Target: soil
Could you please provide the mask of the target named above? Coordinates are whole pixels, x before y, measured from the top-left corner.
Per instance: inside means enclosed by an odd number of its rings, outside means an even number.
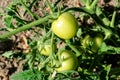
[[[26,32],[22,32],[16,35],[12,36],[12,40],[4,41],[5,42],[0,42],[0,80],[9,80],[9,76],[10,76],[16,72],[22,71],[23,70],[23,66],[25,63],[27,61],[20,58],[14,58],[16,57],[9,59],[7,58],[2,55],[5,52],[10,50],[17,51],[24,51],[24,53],[27,53],[29,50],[29,45],[27,44],[27,40],[25,39],[30,38],[31,40],[34,34],[31,30],[30,32],[28,31],[24,31]],[[78,1],[80,0],[62,0],[64,1],[64,5],[69,6],[67,7],[78,6],[82,6],[83,4]],[[0,3],[0,13],[5,13],[3,9],[8,6],[11,0],[1,0]],[[115,4],[115,0],[100,0],[99,3],[99,5],[113,5]],[[5,26],[3,21],[3,17],[0,17],[0,28],[4,28]],[[41,9],[37,10],[39,11],[35,11],[41,16],[43,16],[43,12],[42,14]],[[41,4],[44,5],[45,1],[45,0],[42,1],[38,4],[41,5]],[[28,21],[28,19],[32,19],[28,16],[30,15],[27,16],[23,18],[26,18]],[[5,33],[4,29],[3,31],[0,31],[0,34],[4,34]],[[51,2],[55,0],[50,0]],[[39,30],[40,32],[38,33],[41,33],[41,31]],[[24,13],[19,13],[22,14]],[[21,10],[23,10],[22,8]]]

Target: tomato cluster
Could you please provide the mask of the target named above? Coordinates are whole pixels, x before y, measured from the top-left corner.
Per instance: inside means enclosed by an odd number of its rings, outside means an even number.
[[[88,33],[83,39],[81,42],[82,46],[85,48],[89,48],[89,52],[92,53],[96,53],[101,45],[103,41],[103,35],[102,34],[98,34],[94,37],[91,37]]]
[[[54,34],[58,36],[58,38],[59,38],[66,40],[70,40],[68,39],[74,38],[74,37],[76,34],[78,30],[78,25],[77,21],[74,16],[70,13],[68,12],[64,12],[66,13],[62,13],[58,18],[59,19],[54,20],[52,23],[51,27]],[[59,72],[63,71],[72,70],[76,69],[78,65],[78,60],[76,54],[72,50],[68,50],[64,49],[65,50],[60,51],[60,55],[58,55],[56,56],[60,58],[59,59],[54,61],[57,62],[57,61],[61,64],[58,66],[54,66],[54,68],[52,68]],[[92,37],[88,34],[82,38],[84,39],[81,40],[81,44],[83,48],[88,49],[88,52],[91,53],[96,53],[101,45],[103,41],[103,35],[102,35],[98,33],[96,36]],[[50,56],[51,50],[51,45],[49,44],[50,45],[44,45],[42,49],[41,45],[39,48],[40,53],[45,56]],[[53,50],[55,50],[55,47],[53,47]],[[54,53],[56,53],[55,51]]]
[[[78,25],[77,21],[74,16],[70,13],[68,12],[64,12],[66,13],[62,13],[58,18],[59,19],[54,20],[52,24],[52,30],[54,33],[55,34],[60,38],[63,39],[67,40],[73,38],[76,34],[78,29]],[[60,58],[62,62],[61,61],[61,66],[54,69],[57,71],[61,71],[72,70],[76,68],[77,64],[77,59],[76,55],[72,52],[67,50],[65,50],[61,52]]]
[[[60,52],[60,57],[61,65],[59,67],[55,67],[55,70],[59,72],[68,70],[72,70],[76,69],[78,62],[77,58],[75,54],[75,53],[72,52],[68,50],[64,50]],[[49,56],[50,55],[50,51],[51,49],[50,45],[45,45],[43,48],[39,47],[39,50],[41,54],[45,56]],[[55,48],[54,47],[54,49],[55,49]]]

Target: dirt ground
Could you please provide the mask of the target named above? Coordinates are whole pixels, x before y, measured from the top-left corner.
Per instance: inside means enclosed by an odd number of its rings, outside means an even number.
[[[14,38],[13,41],[10,41],[0,42],[0,80],[9,80],[9,76],[15,73],[16,72],[22,71],[23,67],[23,63],[24,64],[26,60],[23,60],[20,58],[7,59],[6,57],[2,56],[3,52],[8,51],[12,49],[16,49],[16,46],[18,47],[25,50],[28,49],[28,45],[26,43],[26,39],[24,35],[25,35],[29,36],[30,34],[29,32],[25,33],[24,32],[20,34],[18,34],[18,35],[22,36],[18,38]],[[80,6],[83,4],[79,3],[79,0],[63,0],[65,5],[69,6],[67,7],[76,6]],[[5,13],[3,9],[9,5],[10,1],[13,1],[11,0],[0,0],[0,11],[1,13]],[[113,5],[115,4],[115,0],[109,1],[111,0],[100,0],[99,3],[100,5],[104,5],[108,4]],[[5,27],[3,20],[3,17],[0,17],[0,28]],[[12,46],[14,45],[12,44],[17,42],[15,42],[15,41],[19,42],[19,44],[17,43],[17,45]],[[4,34],[4,31],[0,31],[0,34]],[[24,45],[24,47],[22,46],[20,45]],[[45,2],[45,0],[42,1]],[[50,0],[52,1],[54,0]]]

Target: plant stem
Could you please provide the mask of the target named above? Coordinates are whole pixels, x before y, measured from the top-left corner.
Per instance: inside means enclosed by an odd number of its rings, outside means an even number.
[[[49,15],[43,18],[40,18],[40,19],[25,25],[14,30],[10,32],[8,32],[2,35],[0,35],[0,40],[5,39],[9,37],[22,31],[24,31],[31,28],[32,27],[40,24],[47,21],[51,18],[52,18],[52,15]]]
[[[49,7],[51,11],[52,14],[54,12],[50,3],[48,0],[46,0],[46,2]]]
[[[25,8],[32,17],[33,18],[35,18],[35,15],[30,11],[32,10],[28,10],[30,9],[24,4],[23,0],[20,0],[20,4],[21,3],[24,8],[25,6]]]
[[[45,66],[50,60],[50,58],[51,60],[50,55],[46,60],[42,62],[38,65],[38,69],[40,70],[45,67]]]
[[[70,44],[69,40],[65,40],[66,44],[75,52],[77,57],[79,57],[81,55],[80,51],[76,49],[73,45]]]
[[[98,0],[94,0],[91,5],[91,8],[94,8],[97,4]]]
[[[90,6],[90,0],[87,0],[86,4],[85,4],[88,9]]]
[[[114,28],[115,19],[116,15],[116,11],[114,11],[113,14],[112,19],[110,25],[110,27]]]
[[[110,21],[109,20],[102,11],[100,7],[96,7],[96,13],[97,17],[94,18],[97,19],[99,19],[98,23],[100,20],[105,26],[109,26],[110,25]],[[95,21],[96,21],[97,20],[95,20]]]
[[[51,46],[50,57],[54,59],[53,49],[54,45],[54,33],[52,31],[51,42]],[[47,0],[46,1],[46,2],[51,11],[51,14],[55,13],[54,12],[52,7],[49,1]]]
[[[50,57],[54,59],[54,53],[53,55],[54,51],[53,53],[54,49],[53,51],[54,47],[54,33],[52,31],[51,43],[51,48]]]
[[[79,7],[68,8],[63,11],[69,11],[69,10],[72,10],[72,11],[78,11],[78,12],[82,12],[85,13],[91,16],[97,24],[101,25],[102,27],[108,28],[108,25],[109,25],[109,20],[105,18],[105,19],[102,18],[101,20],[101,16],[98,16],[101,15],[105,17],[104,14],[103,15],[101,11],[97,11],[96,13],[95,12],[91,12],[91,10],[84,7],[81,7],[79,8]],[[96,13],[99,12],[99,15],[97,14]],[[107,22],[103,20],[107,20]],[[98,9],[99,10],[99,9]]]
[[[84,7],[71,7],[73,8],[68,8],[63,11],[63,12],[70,11],[70,10],[73,11],[83,12],[89,14],[87,15],[95,14],[93,13],[95,12],[91,11],[92,10]]]
[[[51,28],[45,35],[43,35],[41,42],[44,43],[44,41],[48,39],[48,37],[49,39],[52,32]]]
[[[53,52],[53,47],[54,37],[54,33],[52,33],[51,42],[51,48],[50,55],[45,61],[38,65],[39,70],[40,70],[45,67],[45,66],[49,61],[53,59],[54,61],[55,58]]]
[[[115,20],[116,15],[118,6],[119,6],[119,0],[116,1],[116,7],[115,5],[114,10],[111,22],[110,27],[114,28]]]
[[[30,11],[32,7],[38,0],[33,0],[29,6],[28,5],[28,10],[35,16],[35,18],[39,19],[39,16],[37,15],[35,15]],[[27,8],[26,10],[24,13],[24,16],[27,12]],[[27,7],[27,6],[25,7],[26,9]]]

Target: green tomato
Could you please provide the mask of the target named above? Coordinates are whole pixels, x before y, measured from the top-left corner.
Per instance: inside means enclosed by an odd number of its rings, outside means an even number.
[[[101,45],[103,41],[103,36],[101,34],[97,34],[93,39],[90,35],[86,35],[83,39],[81,43],[84,48],[88,48],[91,49],[87,51],[90,53],[92,53],[92,52],[96,53]]]
[[[93,42],[94,42],[92,46],[91,51],[95,52],[96,53],[103,42],[103,35],[99,34],[98,34],[93,38]]]
[[[84,48],[88,48],[93,41],[93,40],[90,35],[87,34],[83,39],[81,42],[81,44]]]
[[[51,51],[51,45],[50,44],[46,44],[44,45],[39,45],[38,49],[42,55],[47,56],[49,56]],[[57,50],[56,49],[56,46],[54,44],[53,46],[53,51]]]
[[[42,44],[40,47],[39,45],[39,50],[42,55],[49,56],[50,54],[51,45],[44,45],[42,48]]]
[[[69,39],[73,38],[76,34],[78,29],[78,24],[75,18],[71,13],[67,12],[66,12],[62,14],[58,17],[58,19],[54,21],[53,20],[52,27],[52,31],[59,37],[63,39]]]
[[[78,62],[76,55],[72,52],[67,50],[63,50],[60,55],[61,62],[62,62],[60,67],[55,68],[55,70],[59,72],[63,71],[72,70],[76,69]]]

